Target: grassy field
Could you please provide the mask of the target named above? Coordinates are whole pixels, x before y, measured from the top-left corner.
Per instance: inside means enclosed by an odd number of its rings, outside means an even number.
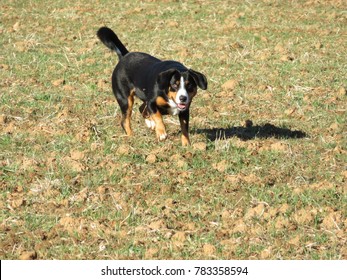
[[[0,10],[0,259],[347,259],[347,147],[346,142],[347,5],[345,1],[332,0],[328,1],[159,1],[15,1],[3,0]],[[138,110],[140,102],[136,102],[133,117],[134,137],[127,138],[119,125],[120,111],[112,94],[110,78],[118,57],[103,46],[94,35],[103,24],[113,28],[130,51],[143,51],[164,59],[178,60],[207,76],[209,84],[208,91],[198,91],[191,108],[191,147],[182,147],[177,116],[165,117],[169,137],[165,142],[157,143],[154,133],[147,129]]]

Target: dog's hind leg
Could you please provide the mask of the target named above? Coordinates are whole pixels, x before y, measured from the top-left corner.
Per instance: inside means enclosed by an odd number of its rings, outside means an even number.
[[[121,109],[122,114],[121,125],[124,130],[129,137],[133,134],[131,127],[131,117],[133,108],[134,100],[135,90],[130,90],[129,93],[125,94],[121,94],[121,92],[117,90],[115,92],[116,99]]]

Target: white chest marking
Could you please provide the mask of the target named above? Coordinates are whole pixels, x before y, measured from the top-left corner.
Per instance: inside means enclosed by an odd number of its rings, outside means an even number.
[[[177,107],[177,105],[173,100],[169,99],[168,102],[170,106],[169,112],[171,113],[169,114],[176,115],[180,112],[179,111]]]

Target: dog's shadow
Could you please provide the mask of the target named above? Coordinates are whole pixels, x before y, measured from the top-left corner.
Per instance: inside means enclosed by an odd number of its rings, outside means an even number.
[[[234,137],[236,137],[244,141],[258,138],[263,139],[271,138],[280,139],[303,138],[308,137],[307,133],[299,130],[292,130],[288,128],[278,127],[269,123],[262,125],[253,125],[249,120],[247,126],[237,126],[224,128],[196,129],[193,133],[201,134],[205,134],[207,138],[211,141],[215,141],[217,139],[228,139]]]

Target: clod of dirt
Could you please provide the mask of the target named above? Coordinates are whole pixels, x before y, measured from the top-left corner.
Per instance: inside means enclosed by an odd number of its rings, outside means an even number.
[[[64,217],[60,219],[59,224],[63,226],[63,228],[67,230],[68,231],[69,231],[73,230],[75,225],[76,225],[76,221],[71,217]]]
[[[287,111],[286,109],[284,113],[288,116],[289,116],[293,115],[297,108],[295,107],[290,107],[292,108],[288,108]]]
[[[170,161],[172,161],[176,166],[180,168],[187,167],[187,163],[183,157],[179,154],[175,154],[170,157]]]
[[[227,222],[231,217],[231,215],[230,211],[226,210],[225,210],[221,213],[221,217],[223,222]]]
[[[12,27],[12,30],[15,32],[19,31],[21,26],[20,27],[20,22],[16,22]]]
[[[343,97],[347,96],[347,89],[343,87],[340,87],[338,90],[337,94],[339,97]]]
[[[271,207],[267,207],[267,211],[264,214],[264,219],[271,220],[272,220],[279,215],[279,210],[276,208]]]
[[[0,64],[0,69],[3,70],[8,70],[9,69],[9,65],[5,64]]]
[[[36,160],[29,158],[24,157],[22,160],[22,163],[20,169],[23,170],[29,170],[35,168],[38,164],[38,162]]]
[[[71,159],[76,160],[80,160],[84,158],[85,156],[84,152],[78,151],[71,151],[70,154]]]
[[[334,123],[329,126],[329,131],[333,132],[334,133],[340,129],[340,124],[337,122]]]
[[[146,158],[146,162],[151,163],[151,164],[155,163],[157,159],[156,155],[153,154],[149,154]]]
[[[25,201],[23,198],[16,198],[18,199],[14,199],[11,203],[11,207],[14,209],[15,209],[23,205],[24,205]]]
[[[20,255],[19,259],[22,260],[32,260],[37,259],[37,255],[36,251],[32,250],[33,251],[25,251]]]
[[[259,147],[259,152],[275,151],[276,152],[287,152],[288,150],[288,145],[284,144],[286,143],[278,142],[274,142],[276,143],[264,143],[264,146],[260,148]]]
[[[282,229],[288,228],[290,224],[288,219],[284,217],[281,217],[277,218],[275,225],[275,228],[279,230]]]
[[[67,166],[72,170],[76,172],[80,172],[84,170],[85,168],[82,163],[69,157],[65,157],[64,160],[64,161],[66,165]]]
[[[171,198],[167,198],[169,199],[166,199],[164,204],[166,207],[170,207],[169,208],[174,206],[177,202]]]
[[[0,124],[3,124],[7,123],[8,119],[6,115],[0,115]]]
[[[179,231],[177,232],[172,236],[172,240],[179,241],[179,242],[183,242],[187,239],[186,238],[185,232]]]
[[[24,189],[23,188],[22,186],[18,186],[15,188],[15,192],[18,193],[22,193]]]
[[[180,24],[176,21],[169,21],[168,24],[169,27],[178,27],[179,25]]]
[[[75,87],[71,85],[64,85],[63,88],[63,90],[67,92],[71,92],[75,90]]]
[[[65,80],[63,79],[59,79],[52,81],[52,85],[56,87],[60,86],[65,84]]]
[[[334,184],[325,180],[324,181],[313,183],[308,186],[311,189],[319,191],[319,190],[323,190],[334,189]]]
[[[238,220],[234,223],[234,226],[231,231],[233,233],[245,233],[248,229],[247,225],[244,222],[242,218]]]
[[[322,226],[323,227],[326,229],[333,230],[333,229],[338,230],[340,229],[342,218],[342,216],[340,212],[333,212],[331,213],[330,213],[323,219]]]
[[[288,241],[288,244],[295,246],[299,246],[300,244],[300,236],[298,235]]]
[[[285,143],[277,142],[279,143],[275,143],[271,144],[270,149],[271,147],[271,150],[279,152],[286,152],[288,149],[288,145],[285,144]]]
[[[239,176],[237,175],[227,175],[225,176],[226,182],[227,180],[230,184],[234,186],[240,184],[242,182]]]
[[[301,209],[294,213],[294,220],[300,225],[307,225],[313,222],[315,217],[315,211],[313,210],[305,209]]]
[[[279,213],[285,214],[283,213],[285,213],[289,210],[290,206],[289,205],[285,203],[286,204],[284,204],[278,209]]]
[[[159,221],[155,221],[150,224],[149,225],[148,227],[152,230],[156,230],[165,229],[167,228],[165,222],[162,220],[157,220]]]
[[[130,147],[127,145],[120,145],[117,150],[116,153],[120,155],[125,155],[129,153],[130,151]]]
[[[231,49],[236,49],[234,50],[240,49],[244,49],[244,46],[239,42],[235,42],[230,45]]]
[[[233,80],[230,80],[226,82],[221,86],[223,90],[228,91],[233,91],[238,85],[239,84],[237,80],[231,79]]]
[[[210,256],[215,254],[216,252],[216,247],[210,244],[204,244],[204,245],[202,249],[204,254]]]
[[[254,217],[258,217],[258,218],[262,216],[264,213],[265,209],[265,205],[261,203],[262,204],[258,204],[256,207],[252,208],[246,213],[245,217],[246,221],[248,219],[250,219]]]
[[[102,186],[100,186],[97,188],[98,194],[99,192],[99,197],[101,201],[104,201],[106,197],[107,188]]]
[[[228,164],[226,160],[223,160],[218,163],[216,164],[213,164],[213,168],[220,172],[221,172],[221,173],[226,171],[228,167]]]
[[[189,231],[194,231],[196,228],[195,223],[191,222],[192,223],[188,223],[184,225],[183,224],[183,229]]]
[[[256,184],[262,181],[261,180],[261,179],[254,174],[250,174],[248,175],[243,175],[245,176],[240,175],[240,177],[241,181],[245,182],[249,184]]]
[[[280,60],[285,62],[286,61],[293,61],[295,58],[293,56],[289,55],[284,55],[282,56],[281,56]]]
[[[99,79],[97,83],[97,85],[98,89],[99,89],[103,91],[108,90],[110,86],[109,85],[108,81],[107,81],[103,79]]]
[[[222,240],[220,243],[224,248],[226,250],[230,251],[234,251],[236,248],[238,244],[238,240],[233,238],[231,239]]]
[[[223,25],[222,24],[222,28],[225,32],[226,31],[233,29],[238,26],[238,24],[236,20],[237,19],[233,19],[228,17],[225,21]]]
[[[324,46],[322,43],[318,42],[314,45],[315,49],[317,49],[318,50],[323,48]]]
[[[206,143],[204,142],[198,142],[193,144],[193,149],[196,150],[205,151],[207,147]]]
[[[262,252],[261,250],[260,257],[262,259],[266,259],[270,258],[271,254],[271,248],[267,248],[266,250],[265,248]]]
[[[73,197],[73,201],[81,202],[85,202],[87,200],[88,196],[88,188],[86,187],[84,188],[75,195]]]
[[[153,259],[151,258],[156,257],[159,251],[157,248],[150,248],[146,250],[145,254],[145,258],[148,259]]]
[[[341,251],[341,259],[346,260],[347,258],[347,246],[346,248],[342,248]]]
[[[186,239],[186,237],[185,232],[178,231],[180,232],[177,232],[171,237],[172,243],[174,247],[181,247],[183,246]]]
[[[278,53],[283,54],[287,52],[286,48],[280,43],[276,45],[274,49],[276,53]]]

